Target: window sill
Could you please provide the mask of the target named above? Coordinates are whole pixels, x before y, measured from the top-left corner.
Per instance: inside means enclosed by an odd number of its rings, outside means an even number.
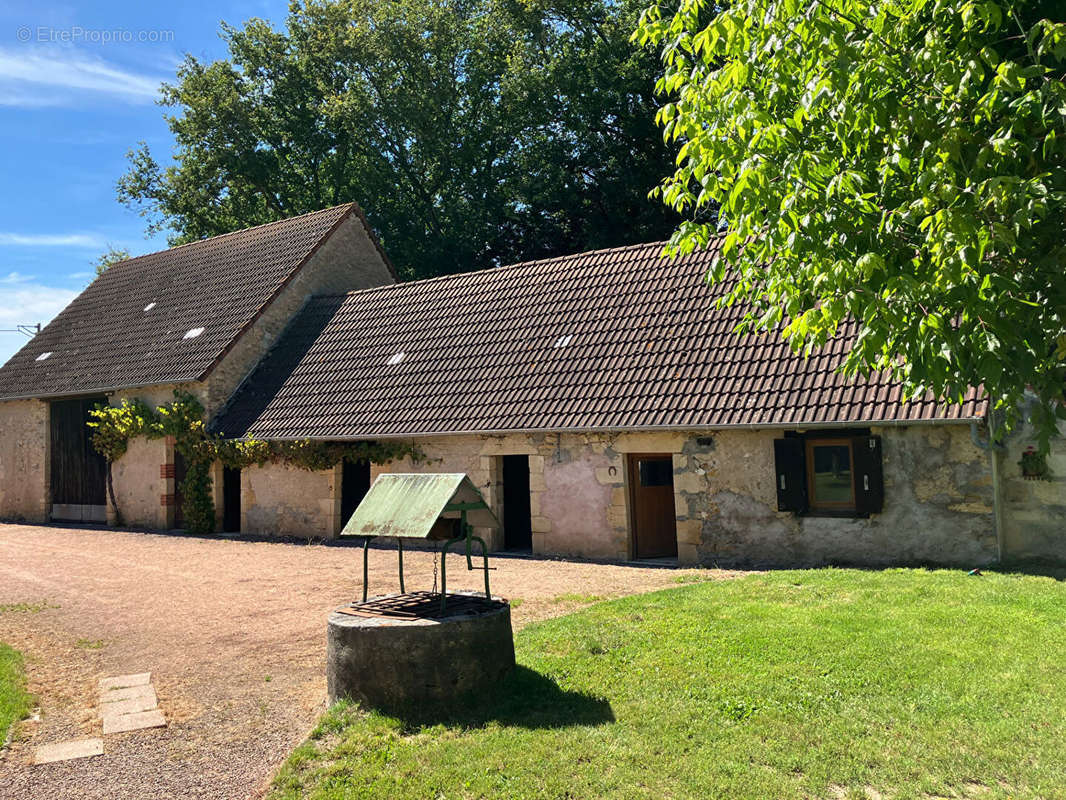
[[[805,517],[837,518],[868,519],[871,515],[867,513],[859,513],[853,510],[843,509],[839,510],[827,509],[811,509],[805,512],[799,513],[796,516]]]

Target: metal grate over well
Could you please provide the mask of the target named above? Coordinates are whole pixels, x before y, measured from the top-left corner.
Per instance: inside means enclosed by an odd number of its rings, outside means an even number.
[[[339,609],[339,613],[362,617],[404,619],[429,619],[456,616],[465,614],[476,615],[486,613],[503,607],[508,604],[504,601],[487,598],[483,595],[461,594],[448,594],[446,609],[442,606],[440,593],[427,591],[417,591],[404,594],[376,598]]]

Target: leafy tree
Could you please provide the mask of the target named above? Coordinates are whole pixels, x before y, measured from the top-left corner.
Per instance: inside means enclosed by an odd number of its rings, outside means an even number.
[[[102,254],[95,260],[89,263],[94,267],[96,276],[100,276],[109,268],[118,262],[126,260],[131,257],[130,251],[125,248],[120,248],[110,244],[109,243],[107,251]]]
[[[174,165],[162,166],[144,144],[130,152],[130,169],[118,184],[119,199],[140,209],[154,229],[171,228],[176,244],[357,199],[405,278],[468,270],[524,259],[666,237],[678,219],[670,210],[645,199],[672,161],[654,121],[657,58],[628,41],[643,4],[636,0],[311,0],[293,5],[283,32],[260,20],[222,28],[230,57],[209,64],[188,56],[172,85],[164,86],[162,104],[176,111],[167,117],[176,145]]]
[[[723,260],[710,279],[731,279],[728,301],[751,304],[744,330],[780,329],[796,349],[820,346],[844,326],[854,324],[859,336],[842,369],[850,375],[881,369],[895,373],[913,396],[927,391],[957,401],[970,386],[982,386],[998,410],[1019,409],[1027,386],[1040,400],[1035,416],[1045,447],[1056,418],[1066,417],[1062,403],[1066,364],[1066,38],[1061,2],[1010,0],[738,0],[719,13],[705,0],[682,0],[667,13],[657,6],[645,11],[636,38],[659,47],[666,69],[658,87],[668,97],[657,115],[669,140],[680,144],[678,168],[659,188],[664,201],[688,217],[671,238],[673,252],[705,247],[719,226],[700,217],[719,203],[727,232]]]

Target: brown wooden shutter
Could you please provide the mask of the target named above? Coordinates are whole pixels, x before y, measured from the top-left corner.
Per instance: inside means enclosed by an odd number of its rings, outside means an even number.
[[[855,503],[856,513],[862,514],[881,513],[884,497],[881,442],[880,436],[862,436],[853,438],[854,469],[855,481]]]
[[[804,444],[801,438],[783,438],[774,440],[778,510],[783,511],[805,512],[808,506],[806,482]]]

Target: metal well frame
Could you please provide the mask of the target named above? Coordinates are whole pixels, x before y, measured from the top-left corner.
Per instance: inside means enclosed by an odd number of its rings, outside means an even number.
[[[473,534],[473,528],[467,520],[467,512],[472,510],[489,509],[485,502],[467,502],[465,503],[450,503],[444,507],[443,512],[460,512],[460,535],[444,541],[440,553],[440,574],[441,578],[440,611],[442,615],[447,606],[447,586],[446,557],[451,546],[458,543],[465,543],[465,553],[468,571],[474,570],[472,546],[474,542],[480,543],[483,565],[479,568],[484,571],[485,593],[486,601],[491,599],[487,545],[482,538]],[[380,537],[366,536],[363,545],[363,579],[362,602],[368,603],[369,568],[368,563],[369,545],[372,540]],[[401,594],[406,594],[403,557],[403,539],[397,536],[398,574]]]

